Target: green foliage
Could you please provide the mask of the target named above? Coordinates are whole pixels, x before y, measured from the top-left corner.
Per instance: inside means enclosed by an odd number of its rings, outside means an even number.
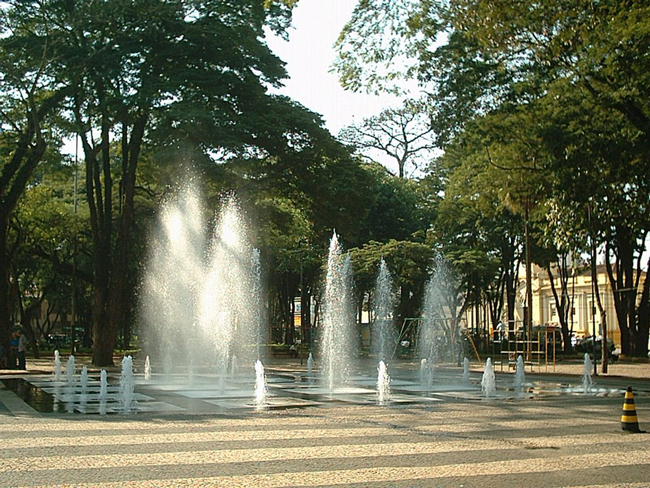
[[[357,289],[357,293],[370,292],[374,291],[380,262],[383,257],[391,274],[394,286],[400,291],[399,295],[398,314],[401,319],[407,317],[416,317],[420,315],[420,310],[425,285],[429,277],[433,258],[433,251],[431,247],[423,243],[408,241],[389,240],[385,243],[371,241],[360,248],[350,249],[354,273],[354,279]]]

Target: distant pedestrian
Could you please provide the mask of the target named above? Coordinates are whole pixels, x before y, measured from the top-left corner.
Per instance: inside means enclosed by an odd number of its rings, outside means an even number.
[[[499,321],[496,328],[499,338],[502,342],[505,337],[505,332],[506,328],[504,324],[500,321]]]
[[[17,330],[14,330],[11,336],[10,340],[9,363],[9,369],[16,369],[18,365],[18,352],[19,340],[20,338]]]
[[[20,330],[18,331],[19,341],[17,350],[18,360],[18,369],[26,370],[26,359],[25,354],[26,356],[27,345],[28,341],[25,335]]]

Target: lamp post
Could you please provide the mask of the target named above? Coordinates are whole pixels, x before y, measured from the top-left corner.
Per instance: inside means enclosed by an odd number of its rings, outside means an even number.
[[[76,235],[73,244],[72,267],[71,314],[71,354],[75,353],[76,306],[76,260],[77,246]],[[77,210],[78,166],[78,135],[75,136],[75,155],[74,168],[73,191],[73,213],[76,218]]]
[[[532,327],[532,278],[531,247],[529,227],[529,199],[527,196],[525,210],[525,239],[526,279],[526,302],[527,306],[524,310],[524,325],[523,336],[525,356],[529,362],[531,359],[531,345],[529,341],[531,341]]]
[[[588,215],[588,220],[590,236],[591,272],[591,305],[592,327],[592,336],[593,354],[594,360],[593,364],[594,368],[594,376],[597,376],[597,365],[598,361],[596,353],[596,327],[595,318],[596,314],[595,301],[595,289],[597,277],[596,258],[596,249],[592,222],[591,201],[590,201],[587,207]],[[602,343],[600,347],[606,347]]]

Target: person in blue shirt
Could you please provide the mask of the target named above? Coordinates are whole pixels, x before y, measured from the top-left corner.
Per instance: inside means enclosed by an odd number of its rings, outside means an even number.
[[[9,369],[16,369],[18,365],[18,349],[20,338],[17,330],[14,330],[10,339],[10,352],[9,356],[10,360]]]

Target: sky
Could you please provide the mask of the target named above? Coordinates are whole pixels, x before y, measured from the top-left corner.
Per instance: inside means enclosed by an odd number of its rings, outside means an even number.
[[[334,45],[344,25],[349,19],[358,0],[299,0],[293,14],[293,26],[289,32],[289,42],[277,37],[268,36],[267,41],[270,48],[285,62],[290,78],[285,81],[285,88],[279,92],[297,101],[312,111],[323,115],[326,127],[333,135],[337,135],[340,129],[352,123],[377,114],[384,108],[399,104],[396,99],[387,95],[381,97],[367,94],[346,91],[340,85],[336,74],[330,72],[336,55]]]

